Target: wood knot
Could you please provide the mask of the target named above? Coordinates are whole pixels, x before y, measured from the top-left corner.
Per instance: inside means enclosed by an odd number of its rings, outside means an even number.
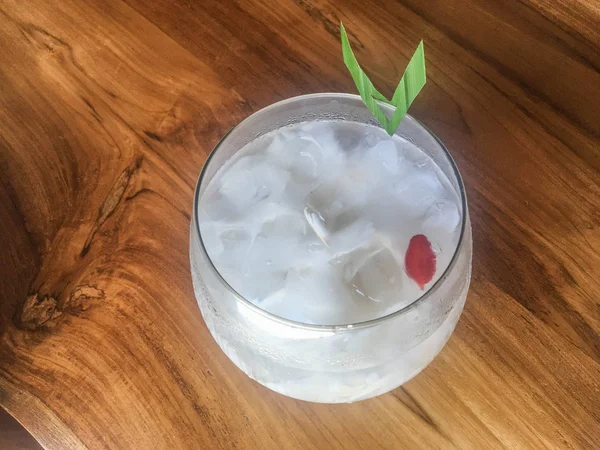
[[[52,328],[58,323],[59,317],[65,314],[77,315],[79,312],[88,310],[89,300],[104,298],[104,293],[102,290],[90,285],[77,285],[66,299],[59,301],[53,296],[45,295],[41,296],[37,293],[28,296],[19,309],[15,313],[13,320],[17,328],[25,330],[37,330],[41,328]]]
[[[55,325],[57,319],[62,313],[58,308],[57,300],[53,297],[46,295],[40,298],[37,293],[27,297],[21,308],[16,312],[14,321],[16,326],[21,329],[34,330],[42,326],[51,327]]]
[[[87,300],[103,298],[105,293],[100,289],[89,285],[80,285],[75,288],[68,299],[63,307],[64,308],[83,310],[84,311],[88,309]]]

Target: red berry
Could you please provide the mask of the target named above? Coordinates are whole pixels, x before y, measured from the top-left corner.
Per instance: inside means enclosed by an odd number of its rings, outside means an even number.
[[[407,275],[418,284],[423,291],[425,285],[432,280],[436,270],[436,256],[433,250],[430,242],[425,235],[420,234],[412,237],[409,244],[405,257],[405,266]]]

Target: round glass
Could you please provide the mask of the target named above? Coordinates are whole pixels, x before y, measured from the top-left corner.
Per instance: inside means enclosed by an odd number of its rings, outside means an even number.
[[[413,143],[431,158],[447,176],[460,198],[460,233],[457,246],[448,266],[436,282],[416,300],[392,313],[375,319],[349,324],[315,325],[292,321],[267,312],[238,293],[221,275],[206,251],[200,230],[198,209],[207,187],[222,166],[248,143],[265,134],[291,124],[311,121],[334,120],[380,126],[356,95],[330,93],[299,96],[273,104],[255,113],[233,128],[217,145],[204,165],[195,190],[190,239],[190,258],[195,293],[205,322],[213,337],[228,357],[245,373],[268,388],[297,399],[327,403],[350,402],[382,394],[404,383],[422,370],[439,352],[450,336],[463,309],[470,280],[472,251],[471,231],[463,182],[454,161],[440,140],[417,120],[407,115],[395,134]],[[389,105],[381,104],[382,110],[393,111]]]

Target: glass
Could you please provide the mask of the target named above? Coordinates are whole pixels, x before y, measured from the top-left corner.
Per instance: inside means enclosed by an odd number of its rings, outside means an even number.
[[[250,116],[235,127],[220,141],[207,160],[200,175],[195,192],[191,230],[190,258],[194,290],[205,322],[215,340],[228,357],[246,374],[263,385],[277,392],[301,400],[328,403],[353,402],[385,393],[401,385],[422,371],[442,349],[453,331],[464,306],[471,274],[472,240],[464,187],[455,163],[441,142],[418,121],[407,115],[396,133],[414,144],[431,157],[446,175],[460,196],[461,218],[459,243],[449,266],[435,284],[413,303],[387,316],[363,322],[343,325],[309,325],[288,320],[266,312],[237,293],[222,277],[211,261],[203,244],[198,221],[199,201],[216,172],[244,145],[263,134],[294,123],[319,120],[341,120],[380,126],[358,96],[346,94],[314,94],[289,99],[271,105]],[[382,105],[383,109],[392,110],[388,105]]]

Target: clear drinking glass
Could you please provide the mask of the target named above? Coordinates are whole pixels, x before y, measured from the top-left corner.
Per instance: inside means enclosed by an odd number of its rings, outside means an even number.
[[[314,325],[299,323],[268,313],[239,294],[224,280],[210,259],[203,243],[198,220],[198,206],[207,187],[219,169],[249,142],[264,134],[290,124],[318,120],[340,120],[380,126],[357,95],[330,93],[299,96],[273,104],[250,116],[235,127],[220,141],[207,160],[198,180],[194,198],[190,256],[194,290],[205,322],[213,337],[228,357],[246,374],[263,385],[277,392],[301,400],[328,403],[351,402],[368,398],[387,392],[403,384],[424,369],[442,349],[455,327],[464,306],[471,274],[472,245],[471,231],[464,188],[458,169],[445,147],[433,134],[415,119],[407,115],[395,133],[414,144],[431,157],[446,175],[459,195],[461,212],[460,238],[451,262],[437,282],[419,298],[409,305],[387,316],[363,322],[341,325]],[[381,104],[382,108],[391,110],[390,106]]]

